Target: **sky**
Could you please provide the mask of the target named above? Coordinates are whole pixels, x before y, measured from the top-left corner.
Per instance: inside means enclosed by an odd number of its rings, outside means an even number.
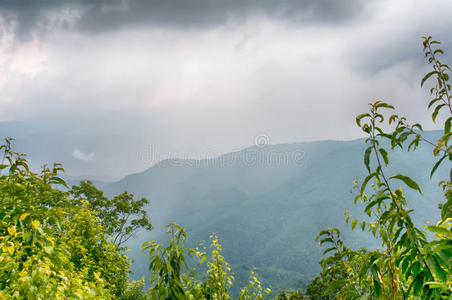
[[[419,86],[422,76],[429,70],[422,53],[422,35],[431,35],[442,42],[446,62],[452,63],[452,34],[451,1],[438,1],[282,0],[155,0],[71,1],[61,0],[21,1],[5,0],[0,3],[0,121],[55,118],[59,116],[95,115],[106,116],[128,115],[132,119],[159,120],[153,123],[160,135],[171,135],[171,149],[185,149],[182,144],[189,143],[192,150],[216,149],[220,152],[233,151],[253,143],[257,137],[264,135],[270,144],[325,139],[350,139],[363,136],[354,122],[354,116],[367,110],[367,102],[382,100],[392,103],[412,122],[422,122],[426,128],[435,128],[426,109],[429,94]],[[86,160],[96,159],[94,154],[75,151],[75,155]]]

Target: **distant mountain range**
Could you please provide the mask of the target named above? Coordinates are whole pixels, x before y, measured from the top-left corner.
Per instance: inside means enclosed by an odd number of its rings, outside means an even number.
[[[241,149],[254,144],[256,135],[264,132],[271,136],[271,142],[292,141],[293,135],[283,129],[270,130],[268,125],[258,123],[245,127],[241,124],[209,109],[202,110],[188,106],[168,109],[156,108],[139,112],[105,111],[83,112],[74,112],[70,114],[42,115],[33,119],[18,121],[0,122],[0,138],[8,136],[16,138],[15,149],[29,155],[33,169],[38,169],[42,164],[56,161],[64,164],[66,170],[65,177],[70,180],[88,178],[100,181],[111,181],[118,180],[126,175],[142,171],[165,159],[174,158],[196,159],[216,156]]]
[[[345,242],[355,248],[363,245],[373,248],[379,245],[368,233],[356,228],[353,232],[344,221],[344,212],[347,208],[354,216],[363,217],[362,207],[353,205],[354,195],[349,193],[355,179],[362,180],[367,172],[363,164],[363,154],[366,146],[363,139],[349,141],[324,141],[274,145],[256,146],[208,160],[165,160],[143,172],[127,176],[122,180],[103,186],[110,196],[126,190],[138,196],[147,197],[151,202],[149,209],[151,220],[156,229],[150,233],[142,233],[129,246],[133,249],[131,253],[135,260],[134,269],[137,276],[147,274],[147,257],[139,252],[139,245],[147,239],[165,240],[160,228],[170,222],[176,222],[186,227],[189,237],[189,246],[196,246],[202,241],[208,242],[210,233],[217,233],[223,246],[225,258],[231,263],[237,278],[236,288],[244,284],[251,269],[255,268],[264,283],[276,290],[289,287],[296,288],[303,287],[320,269],[321,250],[314,241],[318,232],[328,226],[337,227],[342,230]],[[415,221],[419,224],[436,221],[439,215],[438,204],[443,199],[441,191],[437,184],[440,178],[447,178],[448,170],[441,168],[431,181],[428,175],[434,163],[431,146],[424,144],[414,153],[404,153],[400,150],[391,151],[389,157],[392,162],[388,172],[408,174],[421,185],[423,196],[404,187],[410,207],[415,208]],[[436,141],[440,132],[425,132],[426,136]]]

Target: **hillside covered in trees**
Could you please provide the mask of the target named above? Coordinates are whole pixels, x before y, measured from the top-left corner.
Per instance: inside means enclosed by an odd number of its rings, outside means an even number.
[[[142,173],[127,176],[122,180],[103,187],[107,194],[114,195],[126,190],[137,196],[149,198],[148,213],[155,227],[152,232],[139,234],[130,244],[131,249],[139,249],[139,245],[149,238],[164,241],[164,236],[159,229],[169,222],[176,222],[187,228],[189,245],[194,247],[203,241],[208,241],[211,233],[216,232],[222,244],[225,257],[231,265],[241,286],[247,279],[247,274],[255,267],[261,281],[276,291],[285,288],[304,288],[320,270],[321,248],[313,242],[319,231],[333,224],[341,229],[344,240],[350,247],[357,248],[363,246],[374,248],[378,246],[377,240],[360,230],[353,231],[344,221],[344,211],[349,210],[353,215],[364,216],[363,207],[353,205],[353,196],[350,192],[354,180],[364,177],[366,170],[360,158],[366,147],[364,139],[350,141],[324,141],[276,145],[256,146],[210,160],[195,161],[177,160],[166,160]],[[428,221],[434,223],[439,220],[437,199],[442,197],[440,188],[432,184],[428,170],[435,162],[430,145],[421,144],[415,153],[407,153],[397,148],[391,153],[392,163],[390,170],[395,173],[408,172],[424,189],[422,195],[407,190],[410,207],[415,210],[414,222],[420,226]],[[129,253],[136,261],[131,268],[140,276],[147,276],[146,256],[136,250]],[[442,131],[425,132],[425,136],[431,140],[440,139]],[[434,178],[438,179],[448,175],[447,168],[440,168]]]

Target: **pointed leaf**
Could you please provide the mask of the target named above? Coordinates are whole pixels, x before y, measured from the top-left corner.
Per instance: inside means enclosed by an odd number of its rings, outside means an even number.
[[[356,118],[356,124],[359,126],[357,127],[361,127],[361,119],[365,117],[369,117],[371,116],[367,113],[365,113],[358,115]]]
[[[430,174],[430,178],[432,178],[433,175],[441,163],[448,155],[446,155],[448,154],[444,155],[441,159],[437,161],[432,169]]]
[[[452,117],[450,117],[445,121],[444,132],[446,134],[448,134],[450,131],[452,123]]]
[[[362,185],[361,186],[360,194],[363,195],[365,188],[370,179],[374,177],[375,175],[376,177],[376,173],[372,173],[368,175],[365,179]]]
[[[407,176],[401,174],[397,174],[397,175],[392,176],[388,179],[398,179],[402,181],[409,187],[413,189],[418,191],[422,194],[421,190],[416,182]]]
[[[23,221],[26,217],[30,215],[29,213],[23,213],[19,218],[20,221]]]
[[[435,123],[436,119],[436,118],[439,112],[442,107],[446,106],[446,104],[441,104],[437,106],[436,105],[434,112],[432,114],[432,119]]]
[[[424,76],[424,77],[421,82],[421,88],[424,85],[425,81],[433,75],[439,73],[436,71],[432,71],[430,72]]]
[[[323,253],[322,255],[324,255],[331,251],[336,250],[336,247],[333,247],[326,249]]]
[[[371,146],[367,148],[364,155],[364,163],[370,174],[370,155],[372,151],[372,147]]]
[[[354,230],[357,224],[358,220],[356,219],[355,218],[352,222],[352,226],[351,224],[352,230]]]
[[[386,166],[387,166],[389,161],[388,160],[388,154],[386,150],[382,148],[380,148],[379,151],[381,155],[382,156]]]

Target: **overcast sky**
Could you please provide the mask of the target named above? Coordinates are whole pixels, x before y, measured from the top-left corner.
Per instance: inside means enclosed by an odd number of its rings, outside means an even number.
[[[429,1],[291,0],[216,0],[66,1],[6,1],[0,3],[0,121],[104,111],[122,112],[143,117],[154,116],[160,112],[172,117],[158,130],[186,136],[189,131],[200,138],[200,148],[220,143],[214,136],[221,134],[221,146],[224,151],[253,143],[253,136],[263,133],[269,136],[271,143],[324,139],[347,139],[362,136],[354,123],[354,116],[366,110],[367,102],[379,99],[391,102],[413,121],[425,123],[427,128],[433,128],[426,110],[427,93],[419,87],[420,80],[427,69],[422,53],[421,35],[429,34],[442,41],[444,50],[452,52],[452,1]]]

